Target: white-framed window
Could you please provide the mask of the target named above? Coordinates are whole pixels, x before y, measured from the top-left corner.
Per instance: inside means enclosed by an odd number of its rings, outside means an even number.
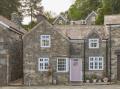
[[[51,46],[51,36],[49,35],[42,35],[40,36],[41,42],[41,47],[46,47],[44,48],[49,47]]]
[[[103,70],[104,64],[104,62],[103,57],[89,57],[89,70]]]
[[[89,48],[99,48],[99,39],[89,39]]]
[[[49,59],[50,58],[39,58],[38,61],[38,70],[41,71],[48,71]]]
[[[85,25],[86,24],[86,20],[81,20],[81,24]]]
[[[96,18],[94,15],[92,18],[91,16],[91,21],[94,22],[95,22]]]
[[[68,58],[58,58],[57,61],[57,72],[68,72]]]

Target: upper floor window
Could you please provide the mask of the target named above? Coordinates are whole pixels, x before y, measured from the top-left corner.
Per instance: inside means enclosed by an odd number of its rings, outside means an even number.
[[[49,59],[50,58],[39,58],[38,61],[38,70],[41,71],[48,71]]]
[[[81,20],[81,24],[84,25],[86,24],[86,20]]]
[[[99,39],[89,39],[89,48],[99,48]]]
[[[92,22],[95,22],[95,18],[96,19],[94,15],[93,17],[91,17]]]
[[[50,35],[41,35],[41,47],[50,47],[51,43],[51,39]]]
[[[68,59],[66,58],[58,58],[57,61],[57,72],[68,72]]]
[[[103,61],[103,57],[89,57],[89,70],[103,70],[103,64],[104,66],[103,62],[104,63]]]

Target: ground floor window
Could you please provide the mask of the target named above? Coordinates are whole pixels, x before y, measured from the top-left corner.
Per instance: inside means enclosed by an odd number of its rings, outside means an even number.
[[[89,70],[103,70],[103,65],[104,67],[103,61],[103,57],[89,57]]]
[[[39,58],[38,61],[38,70],[41,71],[48,71],[49,59],[50,58]]]
[[[68,58],[58,58],[57,61],[57,72],[68,72]]]

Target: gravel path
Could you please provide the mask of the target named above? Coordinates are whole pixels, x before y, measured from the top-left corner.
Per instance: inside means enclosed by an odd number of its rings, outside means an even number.
[[[0,89],[120,89],[120,85],[87,85],[85,86],[35,86],[25,87],[27,86],[22,87],[10,86],[4,87],[0,87]]]

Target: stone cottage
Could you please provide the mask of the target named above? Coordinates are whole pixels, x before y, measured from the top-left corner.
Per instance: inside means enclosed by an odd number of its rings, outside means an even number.
[[[108,29],[105,28],[105,26],[89,25],[52,25],[45,20],[43,20],[38,24],[29,32],[23,37],[23,49],[24,73],[24,84],[27,85],[43,85],[49,83],[65,84],[74,83],[80,83],[84,81],[89,77],[89,78],[96,77],[98,78],[109,77],[109,59],[108,44],[109,34]]]
[[[68,22],[70,21],[63,16],[63,15],[61,15],[57,16],[57,17],[52,24],[57,25],[61,25],[70,23]]]
[[[23,77],[23,69],[22,62],[23,64],[22,56],[22,52],[23,54],[22,49],[22,37],[26,31],[25,31],[22,29],[21,28],[19,29],[17,25],[11,21],[7,19],[2,16],[0,16],[0,85],[9,85],[10,82],[22,77]]]
[[[49,72],[48,70],[50,66],[54,72],[54,75],[52,72],[52,76],[53,76],[59,80],[59,82],[67,82],[68,80],[68,68],[70,68],[66,65],[68,65],[69,51],[69,39],[65,36],[58,32],[59,29],[56,30],[52,25],[47,22],[48,21],[43,20],[29,32],[23,37],[23,42],[24,56],[23,54],[24,60],[24,84],[27,85],[31,84],[32,85],[39,85],[46,84],[48,80],[47,78],[49,74]],[[63,63],[61,67],[61,65],[57,66],[56,63],[61,63],[61,62]],[[66,64],[64,66],[64,63],[68,63]],[[60,71],[64,71],[63,73]],[[55,72],[58,71],[60,72]]]
[[[85,19],[75,21],[71,21],[68,23],[75,25],[73,24],[82,25],[95,25],[96,17],[97,17],[97,13],[94,11],[93,11],[89,14],[88,15]],[[58,21],[59,23],[59,20],[55,20]]]
[[[104,21],[105,19],[104,24],[107,30],[108,28],[109,32],[110,44],[109,42],[110,46],[109,47],[110,53],[110,59],[109,57],[110,61],[110,66],[109,67],[111,71],[110,70],[110,75],[112,82],[114,79],[114,81],[118,80],[116,81],[120,81],[120,15],[107,15],[109,16],[105,16]]]

